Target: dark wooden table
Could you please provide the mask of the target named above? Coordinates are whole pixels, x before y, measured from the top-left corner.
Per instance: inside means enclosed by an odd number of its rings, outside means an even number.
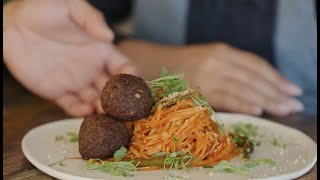
[[[3,163],[4,167],[3,175],[4,179],[55,179],[43,173],[33,166],[24,156],[21,149],[21,141],[24,135],[31,129],[41,124],[68,117],[63,111],[53,104],[38,97],[32,94],[19,85],[6,71],[4,74],[4,102],[3,106],[4,128],[4,150],[3,155],[4,161]],[[273,120],[298,129],[305,133],[317,142],[317,115],[309,115],[297,114],[284,118],[278,118],[266,117]],[[317,179],[317,165],[314,166],[310,172],[298,179],[305,180]]]

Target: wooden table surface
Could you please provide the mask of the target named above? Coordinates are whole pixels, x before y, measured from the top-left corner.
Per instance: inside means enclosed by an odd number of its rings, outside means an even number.
[[[33,128],[41,124],[68,117],[63,111],[53,104],[38,97],[32,94],[19,85],[7,72],[4,72],[4,102],[3,106],[4,128],[4,149],[3,156],[4,160],[3,175],[4,179],[55,179],[43,173],[33,166],[24,156],[21,149],[21,140],[26,133]],[[310,115],[296,114],[285,118],[280,118],[266,117],[268,118],[300,130],[305,133],[317,142],[317,115]],[[317,178],[317,163],[308,173],[300,178],[302,180],[312,180]]]

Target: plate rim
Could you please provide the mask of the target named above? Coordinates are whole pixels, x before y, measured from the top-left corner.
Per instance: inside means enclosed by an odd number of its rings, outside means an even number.
[[[69,174],[65,172],[62,172],[40,162],[35,158],[31,154],[28,150],[26,143],[26,140],[30,134],[39,129],[43,127],[51,124],[55,124],[64,123],[67,121],[80,121],[84,118],[79,117],[77,118],[69,118],[61,119],[54,121],[42,124],[31,129],[24,135],[21,144],[21,148],[24,155],[29,162],[37,168],[48,175],[56,178],[63,179],[67,179],[90,180],[102,180],[102,179],[96,178],[85,177],[76,175]],[[254,179],[257,180],[267,180],[265,179],[275,180],[292,179],[300,177],[309,172],[314,166],[317,161],[317,150],[316,148],[315,158],[307,164],[304,168],[297,171],[286,174],[271,176],[264,178]],[[217,113],[220,117],[220,115],[225,116],[223,115],[230,116],[239,116],[257,119],[266,123],[277,125],[282,127],[291,129],[304,136],[317,146],[317,143],[310,137],[303,132],[293,127],[287,126],[283,124],[267,119],[244,114],[236,113]],[[111,178],[107,177],[103,179],[107,179]]]

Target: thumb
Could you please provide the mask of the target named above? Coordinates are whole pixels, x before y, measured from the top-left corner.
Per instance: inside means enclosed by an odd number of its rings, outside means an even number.
[[[88,3],[86,1],[82,0],[69,0],[68,3],[70,11],[70,14],[74,22],[84,29],[88,34],[92,36],[98,40],[105,41],[113,41],[114,35],[113,33],[106,23],[103,14]]]
[[[105,52],[109,54],[106,56],[109,58],[105,59],[105,66],[108,72],[112,75],[123,73],[135,75],[140,75],[141,73],[137,66],[129,59],[124,55],[115,47],[111,44],[109,44],[108,47]]]

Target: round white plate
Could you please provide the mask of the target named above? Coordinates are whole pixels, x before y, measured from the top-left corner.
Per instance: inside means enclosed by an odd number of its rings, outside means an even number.
[[[82,119],[69,119],[61,120],[39,126],[29,131],[24,137],[22,141],[22,150],[27,159],[36,167],[45,173],[56,178],[69,180],[76,179],[82,180],[97,179],[150,179],[154,180],[159,179],[168,178],[168,174],[178,175],[187,179],[222,179],[270,179],[274,180],[293,179],[301,176],[309,171],[315,165],[317,158],[317,146],[315,142],[303,133],[295,129],[273,122],[259,118],[240,114],[218,113],[219,116],[227,128],[234,123],[251,123],[259,127],[258,132],[263,135],[264,141],[261,146],[257,147],[251,157],[254,159],[267,158],[273,159],[276,163],[274,166],[268,165],[263,165],[250,169],[249,176],[244,176],[232,173],[216,172],[211,174],[209,169],[199,168],[191,168],[190,174],[181,170],[169,171],[158,170],[152,171],[142,171],[134,172],[134,177],[117,177],[95,170],[86,170],[85,165],[85,161],[80,159],[70,160],[65,160],[62,165],[57,164],[49,167],[49,165],[66,157],[80,157],[78,150],[78,142],[73,143],[63,139],[64,140],[55,141],[57,136],[66,134],[66,132],[78,132]],[[273,138],[277,139],[281,146],[275,146],[271,142]],[[240,162],[236,157],[230,162],[235,164]]]

